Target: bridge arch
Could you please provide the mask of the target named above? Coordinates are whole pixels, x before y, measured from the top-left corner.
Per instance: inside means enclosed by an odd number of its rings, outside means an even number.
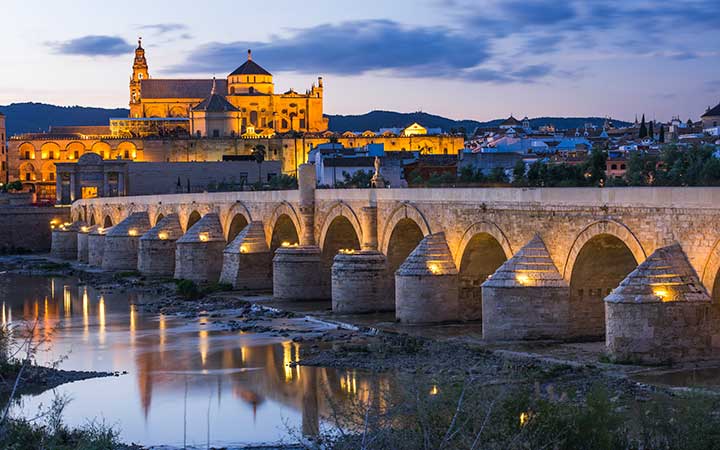
[[[202,216],[201,215],[195,208],[188,216],[186,221],[185,232],[191,228],[194,224],[200,220]]]
[[[599,337],[605,333],[605,309],[603,299],[633,270],[647,257],[644,250],[634,234],[624,225],[614,221],[600,221],[592,224],[584,229],[575,240],[571,248],[564,270],[564,275],[570,286],[570,316],[571,334],[575,336]]]
[[[270,241],[269,246],[272,253],[285,244],[294,245],[299,244],[299,230],[290,216],[285,213],[281,213],[274,222],[270,234]]]
[[[328,211],[322,223],[320,234],[318,242],[323,250],[328,236],[328,232],[337,218],[343,218],[347,220],[354,230],[356,239],[360,242],[362,242],[363,236],[363,230],[359,219],[357,215],[349,205],[342,201],[338,201],[333,204]]]
[[[584,228],[578,235],[571,246],[563,268],[563,277],[569,281],[579,253],[588,241],[599,235],[610,235],[615,237],[624,243],[635,258],[637,265],[645,260],[647,256],[640,242],[633,232],[625,224],[610,220],[601,220],[593,223]]]
[[[361,235],[358,235],[356,225],[351,221],[349,216],[338,214],[333,217],[332,220],[326,220],[326,224],[323,234],[323,239],[319,243],[321,246],[321,267],[323,279],[329,284],[331,279],[331,271],[335,256],[343,249],[350,249],[356,251],[360,250]]]
[[[237,201],[230,209],[225,216],[223,223],[223,227],[227,242],[231,242],[240,232],[246,226],[253,220],[249,210],[245,204]]]
[[[291,243],[299,243],[299,237],[302,232],[301,222],[300,221],[299,216],[294,208],[290,203],[283,201],[275,207],[268,219],[264,223],[266,238],[268,240],[268,244],[272,252],[284,241],[281,240],[275,243],[275,233],[279,220],[285,216],[292,223],[296,236],[295,242],[287,241]],[[288,237],[292,237],[290,234]]]
[[[380,238],[380,251],[389,257],[388,252],[392,235],[399,223],[405,219],[409,219],[417,225],[423,236],[431,234],[431,228],[428,221],[420,210],[415,206],[408,202],[404,202],[396,207],[390,214],[385,222],[382,235]]]
[[[108,228],[113,226],[114,225],[113,220],[110,214],[106,214],[103,220],[103,228]]]
[[[707,258],[701,274],[701,280],[706,289],[711,296],[713,303],[717,303],[720,302],[720,238],[715,243]]]
[[[455,253],[455,262],[459,272],[459,295],[462,315],[465,320],[480,320],[482,311],[482,294],[481,285],[508,259],[514,254],[506,236],[498,226],[490,222],[479,222],[470,226],[465,232]]]

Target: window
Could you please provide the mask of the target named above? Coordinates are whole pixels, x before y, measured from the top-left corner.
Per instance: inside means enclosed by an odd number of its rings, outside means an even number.
[[[124,153],[124,157],[125,159],[129,159],[130,156],[129,151],[130,150],[125,150]]]
[[[304,118],[303,118],[299,120],[299,126],[302,130],[303,129],[307,126],[305,124],[306,122]]]
[[[625,164],[621,164],[620,166],[621,170],[625,170],[626,169],[626,165]]]
[[[31,179],[31,175],[28,171],[25,175],[25,179],[26,181],[30,181]]]
[[[220,136],[220,131],[218,129],[214,129],[213,132],[213,137],[216,138]]]
[[[617,170],[617,164],[612,164],[611,166],[611,170]]]
[[[249,87],[248,92],[251,94],[253,94],[255,91],[254,87]]]
[[[51,172],[49,175],[49,180],[51,181],[55,181],[55,173]]]
[[[196,130],[196,137],[199,138],[201,137],[201,132],[200,130]]]
[[[79,158],[79,151],[75,151],[74,154],[74,158],[77,159]]]
[[[138,77],[141,81],[143,78],[143,74],[141,73],[140,74],[139,72]]]
[[[24,158],[25,159],[30,159],[30,153],[29,151],[25,151]]]

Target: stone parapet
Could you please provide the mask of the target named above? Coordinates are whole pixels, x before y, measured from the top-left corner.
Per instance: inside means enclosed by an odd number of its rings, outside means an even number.
[[[335,256],[332,268],[331,287],[333,313],[362,313],[386,311],[393,311],[395,306],[393,297],[387,290],[388,286],[386,258],[382,253],[375,251],[362,251],[350,253],[340,253]]]
[[[174,278],[179,279],[186,279],[198,282],[214,282],[218,281],[221,273],[223,260],[223,253],[226,243],[218,213],[208,213],[195,223],[181,238],[176,241],[175,266]]]
[[[78,251],[77,236],[82,227],[86,225],[84,222],[77,221],[72,223],[65,223],[52,230],[51,252],[51,256],[58,258],[69,260],[77,259]]]
[[[138,271],[146,275],[159,276],[173,276],[175,270],[176,242],[183,234],[178,214],[170,214],[159,221],[155,226],[148,231],[140,238],[138,256]]]
[[[541,237],[537,235],[498,269],[482,286],[482,306],[483,338],[487,340],[521,340],[525,339],[566,338],[569,332],[569,310],[570,288],[555,266]]]
[[[606,345],[609,356],[616,361],[651,364],[691,361],[706,358],[712,354],[713,346],[712,339],[714,326],[711,313],[711,300],[679,244],[674,244],[657,250],[624,279],[605,299],[606,323]]]
[[[77,235],[77,260],[82,263],[88,263],[89,259],[88,248],[88,244],[89,234],[93,232],[99,228],[98,224],[91,226],[82,226]]]
[[[321,249],[316,246],[292,246],[278,248],[273,259],[273,294],[275,298],[293,300],[329,299],[330,295],[327,283],[323,283],[321,265]]]
[[[272,267],[272,255],[268,246],[262,222],[258,221],[253,221],[242,230],[238,235],[225,249],[223,253],[223,264],[220,282],[230,284],[236,289],[251,290],[269,290],[273,288]]]
[[[396,318],[402,322],[409,323],[425,323],[454,321],[460,319],[458,283],[458,272],[446,241],[444,233],[428,234],[411,253],[395,274]]]
[[[105,242],[104,246],[102,268],[106,270],[137,270],[138,262],[138,253],[140,237],[150,229],[150,220],[147,212],[137,212],[130,215],[107,232],[105,236]]]

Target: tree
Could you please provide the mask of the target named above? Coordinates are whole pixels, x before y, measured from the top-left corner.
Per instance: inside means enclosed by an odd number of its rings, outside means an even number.
[[[494,167],[491,172],[488,178],[490,182],[495,183],[506,183],[508,182],[506,173],[504,168],[500,167]]]
[[[662,123],[658,126],[660,126],[659,135],[659,142],[661,143],[665,143],[665,129]]]
[[[652,139],[654,139],[654,122],[650,120],[649,125],[648,136]]]
[[[515,185],[522,186],[527,184],[526,173],[526,167],[525,162],[520,158],[516,163],[513,168],[513,178],[512,183]]]
[[[266,152],[265,146],[261,144],[257,144],[253,149],[253,152],[252,152],[256,162],[258,163],[258,183],[262,183],[262,177],[261,168],[262,164],[265,160]]]
[[[597,186],[604,182],[606,175],[605,171],[606,169],[607,153],[599,149],[591,151],[588,159],[585,163],[583,169],[584,169],[583,174],[590,185]]]
[[[648,132],[645,119],[645,115],[643,114],[641,121],[639,132],[639,138],[642,139],[648,136]]]

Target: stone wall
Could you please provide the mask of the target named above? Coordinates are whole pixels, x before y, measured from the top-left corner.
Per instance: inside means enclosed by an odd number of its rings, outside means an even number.
[[[50,222],[64,223],[70,221],[70,207],[64,207],[60,208],[50,207],[8,206],[0,206],[0,253],[10,253],[19,251],[48,252],[51,247],[51,231]]]

